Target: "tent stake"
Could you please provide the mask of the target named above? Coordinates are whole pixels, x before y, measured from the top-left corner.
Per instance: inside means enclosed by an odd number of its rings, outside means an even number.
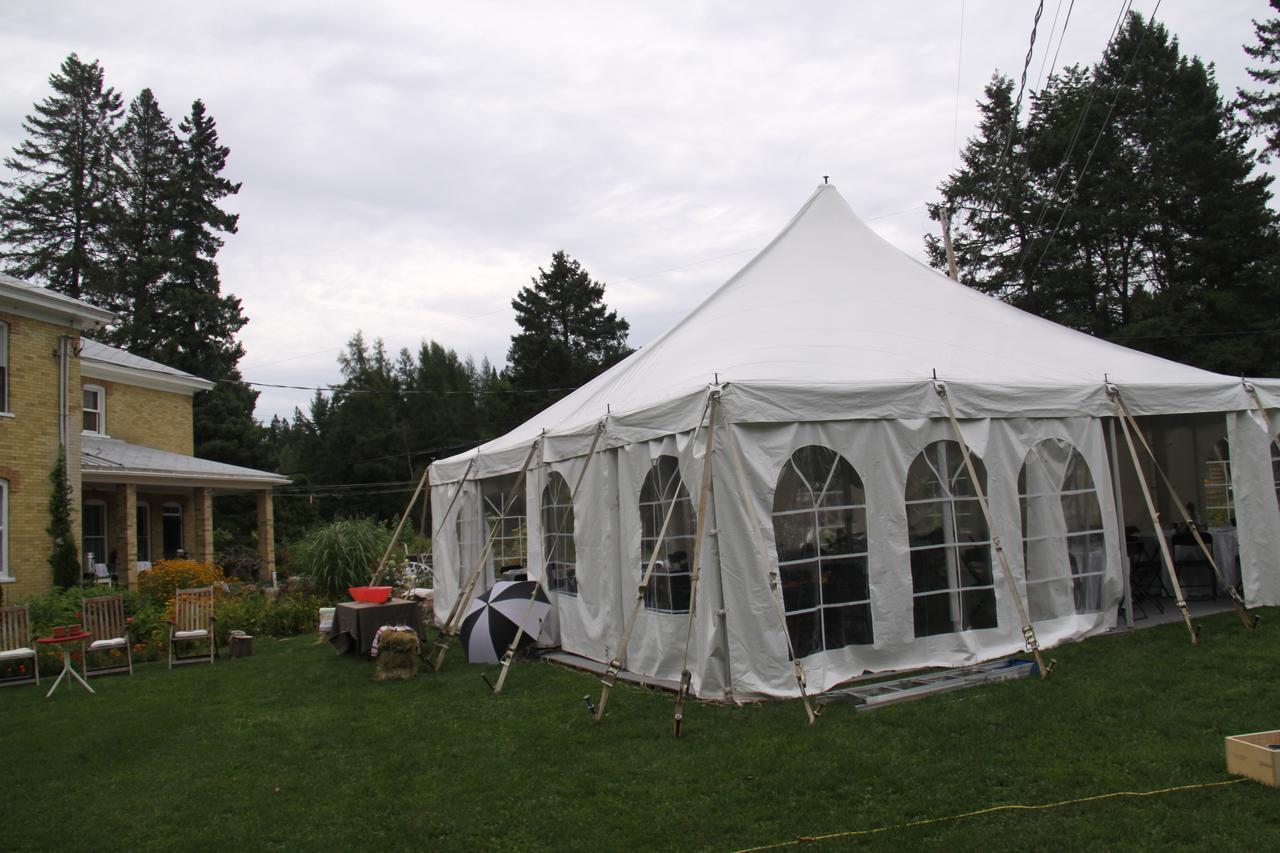
[[[599,722],[603,717],[611,690],[625,664],[628,645],[641,609],[648,586],[658,559],[659,550],[656,546],[644,571],[615,656],[610,662],[605,672],[601,675],[602,689],[600,697],[594,708],[594,719]],[[670,503],[657,537],[657,543],[665,542],[665,537],[677,503],[674,491],[670,498]],[[711,402],[709,393],[694,436],[690,444],[691,448],[702,426],[702,421]]]
[[[704,554],[703,539],[706,533],[706,519],[707,501],[712,485],[712,469],[715,433],[720,399],[720,391],[714,391],[711,397],[709,424],[704,449],[704,457],[694,542],[690,584],[690,598],[680,688],[677,694],[673,717],[673,732],[676,737],[681,736],[686,696],[691,685],[691,674],[688,668],[689,651],[695,614],[702,559]]]
[[[490,686],[494,694],[501,692],[520,642],[524,634],[524,623],[529,617],[536,599],[538,585],[536,582],[518,626],[516,634],[506,650],[501,660],[501,669],[496,684]],[[573,505],[594,455],[600,439],[604,432],[606,422],[602,419],[598,424],[585,460],[570,496],[570,504]],[[543,579],[546,575],[546,569],[550,562],[551,554],[543,554]],[[558,536],[553,544],[553,549],[559,544],[560,538]],[[543,540],[545,543],[545,531],[543,531]]]
[[[1175,604],[1179,609],[1190,635],[1191,643],[1198,644],[1199,629],[1194,626],[1175,570],[1167,542],[1164,537],[1159,514],[1156,508],[1133,441],[1128,421],[1124,417],[1125,409],[1118,407],[1122,429],[1130,455],[1143,495],[1166,570],[1170,578],[1175,594]],[[1107,385],[1107,393],[1114,400],[1119,401],[1119,389],[1112,385]]]
[[[1025,603],[1017,587],[1013,573],[999,536],[996,532],[994,522],[985,493],[972,461],[971,454],[950,401],[945,384],[935,380],[934,389],[942,401],[954,433],[962,450],[962,457],[990,534],[992,545],[995,550],[1009,589],[1017,608],[1026,649],[1035,657],[1041,678],[1047,678],[1057,661],[1051,661],[1046,667],[1034,628],[1029,618]]]
[[[486,543],[476,564],[454,603],[447,620],[435,642],[436,657],[431,667],[437,672],[441,670],[451,641],[458,632],[484,566],[488,559],[500,525],[495,523],[489,533]],[[531,446],[518,475],[510,497],[503,507],[502,515],[505,517],[523,485],[527,470],[542,441],[540,434]]]
[[[780,596],[777,573],[772,570],[768,572],[768,583],[790,659],[793,663],[794,675],[810,726],[817,721],[819,711],[814,709],[807,692],[807,680],[803,664],[795,653],[795,647],[785,618],[785,608]],[[744,511],[750,521],[757,551],[760,559],[766,567],[770,567],[769,553],[756,514],[748,503],[750,494],[734,432],[730,424],[726,423],[726,440]]]
[[[1203,539],[1193,520],[1187,512],[1180,496],[1167,475],[1160,466],[1152,449],[1142,434],[1126,404],[1117,391],[1115,399],[1124,419],[1128,420],[1137,434],[1140,443],[1150,459],[1155,470],[1160,476],[1174,503],[1178,508],[1184,522],[1210,566],[1217,580],[1228,593],[1239,616],[1246,627],[1252,630],[1256,627],[1257,618],[1250,613],[1238,590],[1228,584],[1211,550]]]

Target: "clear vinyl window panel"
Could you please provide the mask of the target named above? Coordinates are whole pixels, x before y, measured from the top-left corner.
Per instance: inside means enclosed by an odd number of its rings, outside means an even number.
[[[689,609],[691,586],[691,562],[696,531],[695,511],[689,494],[681,480],[677,457],[663,454],[654,460],[641,488],[639,507],[641,518],[641,571],[657,555],[653,573],[644,594],[644,605],[646,609],[667,613],[686,613]],[[669,509],[672,514],[664,538],[658,539]]]
[[[802,658],[818,652],[874,642],[870,604],[866,497],[863,483],[851,464],[831,448],[814,445],[798,449],[784,465],[775,490],[772,517],[787,627],[797,657]]]
[[[550,472],[542,496],[541,516],[546,570],[545,586],[548,590],[571,595],[578,595],[578,582],[576,574],[576,551],[574,541],[574,513],[571,491],[564,477],[556,472]]]
[[[960,444],[947,440],[931,443],[915,457],[909,469],[905,494],[912,582],[914,633],[919,637],[998,627],[993,578],[990,535],[972,482],[965,467]],[[978,476],[985,482],[985,469],[977,455],[971,457]]]
[[[497,576],[507,570],[524,568],[527,564],[527,528],[524,490],[515,491],[518,474],[487,479],[482,482],[481,495],[486,537],[492,535],[491,563]]]
[[[1098,611],[1102,608],[1102,586],[1107,563],[1102,513],[1094,482],[1084,457],[1069,442],[1050,438],[1036,444],[1028,454],[1020,471],[1019,486],[1027,602],[1030,617],[1033,622]]]
[[[1224,437],[1215,442],[1210,458],[1205,460],[1203,490],[1205,502],[1204,513],[1204,520],[1209,527],[1224,526],[1233,523],[1235,519],[1234,494],[1231,482],[1230,452],[1228,439]],[[1273,443],[1272,451],[1274,467],[1276,450]]]

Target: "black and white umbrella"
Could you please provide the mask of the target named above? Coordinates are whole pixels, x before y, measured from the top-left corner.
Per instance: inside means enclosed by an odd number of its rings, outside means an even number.
[[[461,639],[464,650],[470,663],[498,663],[523,623],[523,632],[519,648],[532,645],[539,635],[543,621],[551,610],[551,603],[537,581],[498,581],[494,586],[471,601],[461,626]]]

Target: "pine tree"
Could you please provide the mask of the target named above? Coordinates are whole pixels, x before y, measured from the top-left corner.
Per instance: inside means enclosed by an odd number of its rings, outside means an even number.
[[[104,336],[104,341],[139,354],[158,356],[160,348],[157,297],[171,265],[173,212],[178,160],[178,140],[171,123],[164,114],[150,89],[144,89],[131,103],[119,137],[122,178],[121,208],[112,225],[113,243],[116,253],[115,282],[107,302],[120,319]]]
[[[1251,58],[1260,62],[1260,66],[1247,68],[1250,78],[1263,85],[1259,90],[1238,90],[1237,107],[1252,130],[1264,138],[1264,148],[1260,156],[1263,162],[1269,162],[1271,154],[1280,150],[1280,85],[1280,35],[1280,17],[1272,17],[1261,23],[1254,20],[1256,43],[1244,46],[1244,50]],[[1280,0],[1270,0],[1271,9],[1280,13]]]
[[[0,255],[7,271],[21,278],[38,280],[70,296],[104,304],[111,289],[109,225],[117,213],[118,166],[116,162],[117,126],[121,113],[121,99],[114,89],[104,87],[103,70],[96,60],[86,65],[72,52],[48,81],[55,93],[37,104],[22,124],[28,135],[3,162],[14,177],[0,184],[5,193],[0,200]]]
[[[603,304],[604,285],[593,280],[577,261],[570,258],[561,250],[553,254],[550,269],[540,269],[531,286],[522,289],[512,303],[521,331],[512,337],[506,374],[516,395],[513,406],[520,420],[530,416],[594,377],[630,353],[627,343],[629,324]]]
[[[941,186],[944,202],[957,210],[955,238],[962,281],[1047,318],[1128,345],[1220,372],[1265,374],[1280,366],[1263,336],[1240,335],[1280,310],[1275,271],[1278,243],[1275,217],[1268,206],[1270,177],[1254,173],[1245,138],[1220,97],[1212,71],[1197,58],[1186,58],[1164,27],[1131,13],[1117,36],[1092,69],[1072,68],[1054,76],[1032,99],[1029,114],[1010,151],[1021,185],[1007,190],[1011,201],[994,206],[986,191],[991,149],[1005,136],[998,119],[1009,120],[1004,87],[988,88],[984,122],[966,148],[965,166]],[[944,262],[936,239],[928,241],[932,264],[941,268]]]

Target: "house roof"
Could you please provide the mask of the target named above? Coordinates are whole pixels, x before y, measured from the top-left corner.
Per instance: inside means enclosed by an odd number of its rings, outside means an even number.
[[[213,388],[215,383],[158,362],[100,342],[83,337],[80,352],[82,376],[121,382],[188,394]]]
[[[133,444],[117,439],[83,434],[81,448],[82,480],[87,483],[127,483],[184,487],[206,487],[228,492],[265,489],[290,484],[290,480],[282,475],[208,460]]]
[[[115,315],[105,310],[38,285],[0,272],[0,309],[40,320],[81,330],[89,330],[101,328],[115,321]]]

